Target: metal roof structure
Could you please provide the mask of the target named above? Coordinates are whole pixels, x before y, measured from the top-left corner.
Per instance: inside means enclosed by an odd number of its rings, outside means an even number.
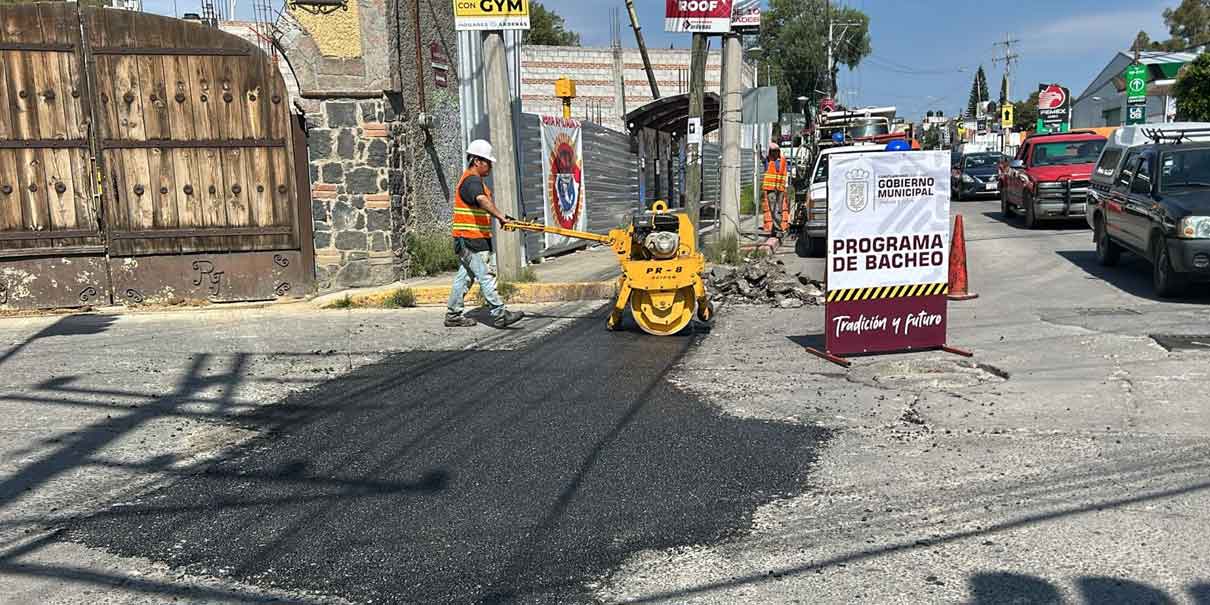
[[[689,113],[689,94],[682,94],[658,99],[640,107],[626,114],[625,118],[628,129],[632,135],[642,128],[650,128],[657,131],[671,134],[677,137],[684,137]],[[703,135],[718,129],[720,124],[721,97],[716,93],[708,92],[703,97],[704,114],[703,119]]]

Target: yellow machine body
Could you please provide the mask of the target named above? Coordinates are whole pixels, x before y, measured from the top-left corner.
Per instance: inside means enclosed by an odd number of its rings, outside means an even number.
[[[632,317],[643,331],[660,337],[675,334],[688,325],[695,312],[704,322],[712,319],[713,309],[706,292],[702,274],[706,260],[697,248],[695,232],[687,214],[670,212],[665,203],[657,201],[650,212],[643,214],[642,221],[650,218],[652,227],[661,214],[677,218],[676,251],[657,255],[637,240],[635,224],[625,229],[614,229],[607,235],[563,229],[530,222],[513,222],[506,229],[550,233],[609,244],[618,258],[622,271],[618,281],[618,296],[608,322],[609,329],[620,329],[624,312],[629,308]]]

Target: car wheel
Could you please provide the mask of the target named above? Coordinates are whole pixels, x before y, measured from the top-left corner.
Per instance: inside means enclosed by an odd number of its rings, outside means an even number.
[[[1095,232],[1096,254],[1098,262],[1101,266],[1114,266],[1118,264],[1120,259],[1121,249],[1117,244],[1113,242],[1109,235],[1103,218],[1097,217],[1095,224]]]
[[[1023,201],[1025,213],[1024,226],[1027,229],[1035,229],[1037,226],[1037,220],[1035,208],[1035,205],[1031,196],[1025,195],[1023,197]]]
[[[1185,290],[1187,283],[1183,276],[1176,272],[1172,265],[1166,242],[1162,236],[1158,236],[1154,245],[1153,283],[1156,294],[1162,298],[1172,298],[1178,296]]]

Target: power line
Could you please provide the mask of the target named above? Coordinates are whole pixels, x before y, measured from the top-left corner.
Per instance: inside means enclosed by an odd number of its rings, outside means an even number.
[[[1011,101],[1012,97],[1011,83],[1012,70],[1020,56],[1012,50],[1013,45],[1019,43],[1020,39],[1013,39],[1006,33],[1005,38],[1003,42],[997,42],[992,46],[999,47],[1003,47],[1003,54],[998,57],[993,57],[993,64],[1004,63],[1004,76],[1006,83],[1005,87],[1006,101]]]

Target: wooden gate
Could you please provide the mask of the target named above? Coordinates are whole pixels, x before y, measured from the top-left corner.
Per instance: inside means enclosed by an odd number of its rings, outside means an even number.
[[[305,166],[305,146],[281,76],[263,52],[238,37],[189,22],[132,11],[84,8],[75,3],[0,5],[0,308],[66,307],[116,303],[134,304],[203,299],[215,301],[262,300],[301,294],[314,287],[308,175]]]

